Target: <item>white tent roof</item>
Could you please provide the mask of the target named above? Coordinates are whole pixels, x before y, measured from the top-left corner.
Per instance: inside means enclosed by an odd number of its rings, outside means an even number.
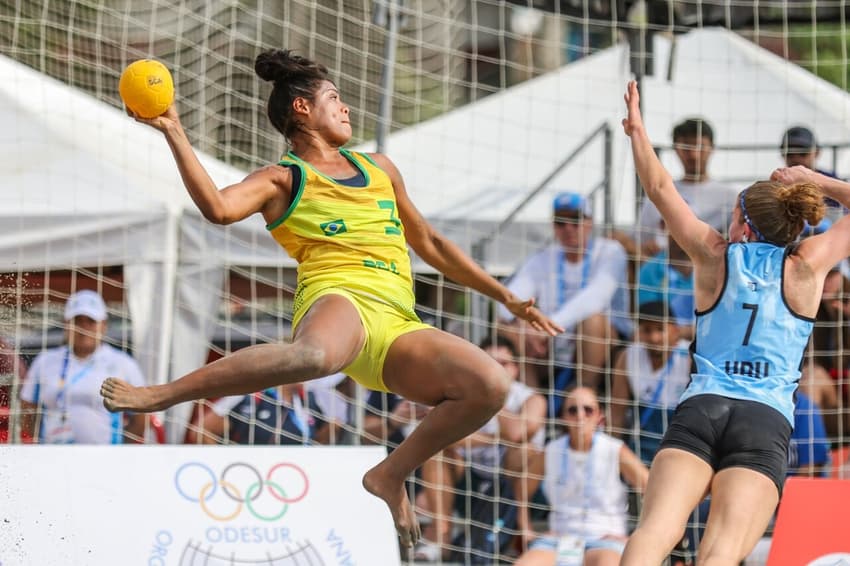
[[[259,214],[227,229],[203,221],[185,190],[163,135],[128,118],[123,112],[10,59],[0,56],[0,170],[0,271],[56,269],[101,265],[123,265],[136,355],[149,382],[162,382],[200,366],[207,356],[207,342],[217,321],[218,303],[224,277],[224,265],[275,266],[294,263],[267,234]],[[219,187],[241,180],[245,173],[201,153],[198,157]]]
[[[630,77],[626,47],[623,43],[429,121],[391,134],[387,141],[387,151],[401,171],[414,203],[432,220],[453,219],[440,225],[456,229],[459,220],[500,221],[600,124],[606,123],[614,130],[612,191],[615,223],[628,224],[634,220],[634,175],[628,139],[621,133],[620,120],[624,114],[623,93]],[[715,178],[754,179],[764,177],[781,163],[778,147],[784,129],[800,123],[812,127],[822,143],[850,142],[850,94],[727,30],[711,28],[693,31],[677,38],[672,64],[672,81],[666,78],[672,41],[659,35],[655,40],[656,73],[643,81],[644,114],[651,139],[661,145],[670,145],[672,126],[689,116],[702,115],[715,127],[716,145],[769,144],[771,151],[717,152],[709,168]],[[517,220],[548,222],[553,194],[567,189],[587,193],[602,180],[602,147],[599,139],[550,182],[546,191],[524,208]],[[674,176],[682,172],[676,158],[670,152],[662,158]],[[850,151],[839,159],[839,171],[850,172]],[[821,155],[824,165],[830,165],[829,155]]]

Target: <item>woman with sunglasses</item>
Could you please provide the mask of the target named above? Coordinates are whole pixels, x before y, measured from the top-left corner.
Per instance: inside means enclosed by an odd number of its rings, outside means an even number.
[[[562,424],[567,432],[546,445],[543,457],[530,462],[530,473],[543,476],[543,489],[551,508],[549,516],[550,532],[529,544],[529,550],[520,557],[515,566],[553,566],[557,563],[582,564],[586,566],[616,566],[619,562],[627,534],[628,486],[641,491],[647,483],[648,470],[623,442],[599,430],[603,416],[596,392],[589,387],[578,387],[567,392],[562,411]]]
[[[819,305],[825,276],[835,264],[850,254],[850,218],[843,218],[825,232],[796,243],[806,221],[816,226],[825,214],[823,195],[850,205],[850,185],[795,169],[776,170],[771,181],[758,181],[740,193],[729,227],[729,240],[694,215],[656,156],[642,120],[636,83],[630,82],[625,97],[628,113],[623,122],[624,132],[631,137],[635,165],[647,197],[658,207],[672,235],[694,263],[697,319],[694,346],[695,370],[653,462],[640,521],[624,552],[622,564],[658,566],[682,537],[689,514],[707,493],[711,495],[711,509],[698,551],[700,565],[736,565],[748,554],[764,532],[780,498],[788,460],[788,446],[793,424],[794,395],[800,376],[799,369]]]

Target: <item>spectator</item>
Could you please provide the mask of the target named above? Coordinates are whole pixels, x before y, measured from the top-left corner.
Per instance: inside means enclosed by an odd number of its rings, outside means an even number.
[[[631,324],[620,318],[616,330],[612,326],[612,313],[629,313],[627,286],[626,256],[622,246],[614,240],[593,236],[592,202],[584,196],[574,193],[561,193],[553,200],[555,242],[528,258],[511,279],[507,287],[514,293],[523,293],[536,298],[536,306],[565,329],[566,333],[550,341],[541,333],[521,330],[520,335],[525,335],[526,354],[538,358],[545,357],[549,349],[556,366],[556,373],[549,387],[551,394],[549,415],[556,416],[563,401],[562,391],[576,378],[580,384],[596,388],[606,367],[611,343],[618,331],[627,337],[631,335]],[[512,320],[509,312],[504,308],[500,312],[504,320]]]
[[[323,416],[312,395],[306,393],[301,384],[290,384],[247,395],[240,395],[223,397],[212,404],[211,410],[205,413],[201,424],[203,444],[292,445],[307,445],[313,443],[328,443],[330,423],[315,418]]]
[[[556,555],[570,552],[573,561],[582,556],[582,561],[569,562],[589,566],[617,566],[627,535],[627,510],[628,486],[642,492],[648,477],[648,470],[623,442],[597,430],[604,418],[595,391],[586,387],[579,387],[570,392],[564,404],[563,419],[567,433],[546,444],[544,458],[537,471],[543,473],[543,488],[550,505],[549,532],[532,543],[529,550],[516,561],[516,566],[555,566]]]
[[[648,302],[661,301],[670,305],[670,310],[675,322],[679,326],[683,338],[693,338],[693,327],[695,323],[694,290],[693,263],[673,238],[668,237],[668,245],[666,250],[662,250],[643,264],[640,268],[638,278],[638,306]]]
[[[40,442],[50,444],[113,444],[130,441],[141,441],[144,434],[145,419],[143,414],[112,414],[104,408],[99,392],[101,383],[109,376],[120,375],[136,386],[144,386],[144,379],[137,363],[127,354],[103,342],[107,326],[107,309],[102,297],[94,291],[82,290],[71,295],[65,305],[64,318],[67,324],[67,345],[49,349],[39,354],[32,363],[20,392],[22,411],[21,427],[23,435],[31,435]]]
[[[355,382],[343,373],[339,373],[310,381],[304,384],[306,392],[311,395],[326,421],[335,424],[327,429],[328,438],[326,443],[334,445],[343,444],[350,444],[350,433],[355,423],[355,406],[353,400],[355,392]]]
[[[651,301],[639,306],[637,339],[618,355],[612,376],[611,427],[615,434],[632,430],[626,435],[632,448],[637,452],[644,463],[649,464],[657,451],[664,433],[682,394],[690,381],[691,362],[688,350],[688,342],[680,337],[680,328],[669,315],[667,304],[660,301]]]
[[[450,537],[450,523],[457,483],[461,481],[468,463],[472,473],[483,479],[489,479],[504,473],[509,477],[517,504],[517,527],[523,535],[530,537],[531,529],[528,502],[538,487],[539,479],[528,473],[529,462],[540,454],[545,436],[544,425],[547,407],[545,398],[520,381],[520,369],[517,363],[517,352],[512,342],[500,337],[495,339],[485,339],[479,346],[502,365],[511,380],[510,389],[503,409],[474,434],[446,449],[438,456],[426,462],[422,469],[425,497],[434,516],[432,523],[426,528],[424,539],[417,548],[418,559],[437,560],[441,549]]]
[[[366,413],[364,419],[364,430],[363,441],[368,444],[380,444],[386,446],[389,452],[394,450],[410,433],[427,413],[430,407],[407,400],[396,394],[386,392],[372,391],[367,400]]]
[[[704,118],[695,117],[686,119],[674,127],[672,134],[674,150],[684,170],[683,177],[674,183],[676,188],[698,217],[724,234],[737,200],[738,188],[732,185],[713,180],[709,177],[708,164],[714,150],[714,130]],[[662,218],[656,207],[649,199],[644,199],[637,221],[637,243],[621,233],[618,238],[630,254],[637,255],[640,251],[640,258],[648,258],[654,256],[667,245],[667,236],[662,224]]]
[[[823,412],[827,429],[830,436],[836,436],[850,424],[850,411],[846,411],[850,397],[848,374],[848,364],[850,364],[850,280],[836,268],[829,272],[824,280],[823,293],[813,330],[809,360],[804,364],[800,388]]]
[[[22,358],[17,354],[12,346],[4,339],[0,337],[0,443],[5,443],[9,441],[9,416],[12,409],[12,397],[15,384],[21,384],[26,374],[26,365]]]
[[[780,151],[785,164],[789,167],[801,165],[832,178],[837,178],[836,172],[817,168],[816,164],[820,154],[820,147],[813,132],[809,128],[802,126],[792,126],[784,132],[780,145]],[[827,205],[827,218],[820,223],[836,220],[845,213],[841,206],[837,201],[825,197],[824,200]]]

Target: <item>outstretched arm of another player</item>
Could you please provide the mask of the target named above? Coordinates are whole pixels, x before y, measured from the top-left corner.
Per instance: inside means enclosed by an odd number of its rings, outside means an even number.
[[[394,187],[399,216],[404,226],[406,239],[415,252],[426,262],[453,280],[474,289],[491,298],[502,303],[515,316],[526,320],[537,330],[545,332],[553,336],[564,331],[561,327],[547,317],[534,306],[534,299],[520,299],[490,275],[456,245],[434,229],[415,207],[407,194],[401,174],[389,158],[381,154],[371,154],[372,159],[390,176]]]
[[[268,222],[272,222],[281,216],[285,210],[291,188],[291,172],[286,168],[274,165],[257,170],[246,177],[243,181],[219,190],[197,157],[181,124],[175,106],[171,105],[163,115],[149,119],[141,118],[128,109],[127,113],[140,122],[148,125],[163,133],[173,154],[184,184],[193,200],[206,219],[216,224],[226,225],[243,219],[257,212],[262,212]]]
[[[799,246],[798,252],[804,256],[809,265],[823,276],[839,262],[850,254],[850,216],[846,215],[823,233],[806,238]],[[803,166],[796,166],[776,169],[771,176],[772,180],[788,185],[796,183],[812,183],[820,187],[825,195],[837,201],[844,206],[850,208],[850,183],[815,172]]]
[[[698,218],[678,192],[671,177],[659,160],[645,130],[640,110],[638,89],[636,81],[629,81],[624,98],[627,109],[627,116],[622,122],[624,131],[631,139],[635,167],[646,195],[657,208],[675,240],[693,260],[709,256],[712,248],[717,245],[726,245],[720,234]]]

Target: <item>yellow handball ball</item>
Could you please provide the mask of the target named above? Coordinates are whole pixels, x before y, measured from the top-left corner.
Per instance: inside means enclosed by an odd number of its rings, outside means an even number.
[[[118,87],[120,95],[124,103],[129,109],[142,118],[154,118],[164,113],[172,103],[174,99],[174,88],[172,76],[166,67],[158,61],[149,59],[143,59],[134,62],[127,66],[121,75]]]

